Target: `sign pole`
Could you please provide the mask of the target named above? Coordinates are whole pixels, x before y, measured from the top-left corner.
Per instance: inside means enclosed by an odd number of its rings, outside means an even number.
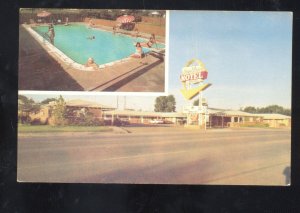
[[[198,107],[199,105],[198,114],[198,125],[201,126],[202,124],[202,118],[201,114],[202,110],[202,92],[200,92],[199,95],[199,102]]]
[[[207,128],[207,119],[206,121],[207,113],[207,108],[205,109],[204,118],[204,123],[205,131]]]
[[[190,109],[187,109],[187,115],[188,113],[187,121],[188,125],[192,124],[196,121],[197,124],[197,120],[193,117],[192,119],[191,117],[194,113],[194,115],[198,115],[198,126],[204,127],[205,131],[207,127],[206,125],[207,107],[208,106],[203,106],[203,96],[202,92],[206,89],[211,85],[210,83],[206,83],[202,82],[207,78],[208,73],[204,65],[200,60],[196,59],[192,59],[186,63],[185,67],[183,67],[182,72],[180,76],[180,79],[184,87],[180,90],[183,95],[187,100],[191,100],[198,95],[199,102],[198,105],[198,110],[197,108],[195,112],[195,107],[192,106]],[[200,83],[201,84],[196,87],[192,87],[192,85],[194,85],[198,84]],[[197,65],[193,65],[196,61]]]

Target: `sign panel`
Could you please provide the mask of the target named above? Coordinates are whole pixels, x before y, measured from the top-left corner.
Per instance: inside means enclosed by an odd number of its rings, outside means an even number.
[[[202,84],[197,87],[191,88],[192,85],[200,83],[207,79],[208,73],[203,62],[197,59],[193,59],[189,61],[188,61],[186,65],[182,70],[182,74],[180,75],[180,79],[184,87],[180,90],[183,95],[187,100],[191,100],[192,99],[198,94],[202,91],[203,91],[210,86],[212,85],[208,83],[204,84]],[[196,62],[196,65],[192,65],[195,64]]]

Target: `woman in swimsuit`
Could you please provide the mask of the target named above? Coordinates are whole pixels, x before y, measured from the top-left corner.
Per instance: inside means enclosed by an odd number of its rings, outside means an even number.
[[[95,69],[93,70],[100,71],[100,69],[98,65],[98,64],[95,63],[94,59],[90,57],[85,65],[87,67],[92,67]]]
[[[140,44],[144,47],[151,48],[153,45],[154,44],[156,43],[155,36],[156,35],[152,34],[151,37],[150,37],[148,42],[146,43],[144,43]]]
[[[144,55],[141,44],[139,43],[141,42],[137,42],[135,46],[136,46],[136,52],[135,53],[131,55],[131,57],[138,58],[142,58]]]

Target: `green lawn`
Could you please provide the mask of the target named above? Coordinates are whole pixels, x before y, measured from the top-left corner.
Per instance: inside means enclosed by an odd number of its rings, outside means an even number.
[[[41,125],[18,125],[18,132],[23,133],[32,133],[51,132],[105,132],[112,131],[112,128],[105,126],[59,126]]]
[[[263,128],[270,128],[268,124],[260,123],[256,124],[241,124],[240,127],[248,127]]]

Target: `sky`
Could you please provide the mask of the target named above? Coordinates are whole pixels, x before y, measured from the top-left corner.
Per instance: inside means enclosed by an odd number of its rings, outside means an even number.
[[[208,78],[205,82],[213,84],[203,94],[207,100],[209,107],[238,109],[247,106],[253,106],[262,107],[273,104],[277,104],[289,108],[291,107],[292,39],[292,13],[284,12],[246,12],[180,11],[170,12],[170,35],[169,39],[170,45],[170,70],[169,74],[170,78],[169,92],[177,94],[180,73],[182,68],[188,60],[195,58],[200,59],[205,65],[208,72]],[[181,95],[176,96],[178,102],[184,101]]]
[[[264,107],[275,104],[288,108],[291,108],[291,85],[292,63],[292,13],[288,12],[233,12],[211,11],[170,11],[169,22],[169,58],[168,83],[168,93],[175,96],[177,104],[176,108],[179,112],[183,106],[192,104],[194,100],[186,102],[180,92],[181,84],[179,78],[182,69],[190,59],[197,58],[205,64],[208,74],[207,82],[213,85],[202,93],[210,108],[239,109],[247,106]],[[126,97],[126,107],[148,111],[154,111],[155,96],[148,97],[136,95]],[[89,95],[63,95],[66,100],[75,99],[84,99],[116,107],[117,97],[112,95],[107,96]],[[52,95],[25,95],[37,101],[41,101],[48,97],[57,97],[59,93]],[[118,99],[120,109],[124,106],[124,98],[121,94]]]

